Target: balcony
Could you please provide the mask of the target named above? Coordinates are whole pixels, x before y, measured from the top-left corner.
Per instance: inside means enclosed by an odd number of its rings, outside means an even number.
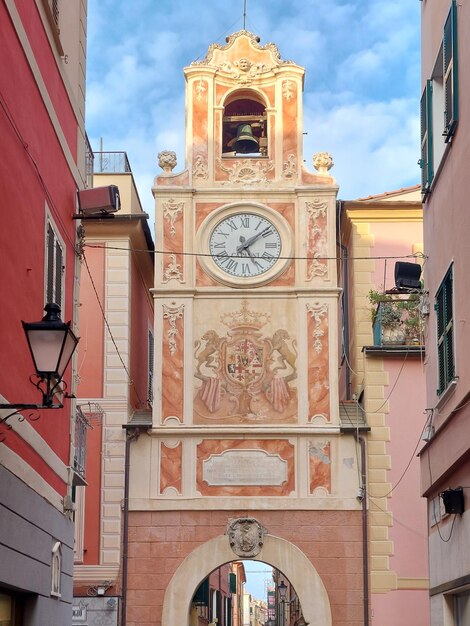
[[[402,296],[397,295],[381,294],[371,291],[369,295],[369,299],[373,305],[372,314],[374,347],[385,348],[399,348],[405,346],[413,347],[422,351],[424,347],[424,320],[421,308],[421,299],[420,294],[413,294]]]
[[[84,414],[79,406],[76,407],[75,422],[74,458],[73,463],[74,476],[73,485],[86,486],[86,452],[87,430],[92,427],[89,421]]]
[[[94,174],[121,174],[132,173],[126,152],[112,151],[114,152],[94,152]]]

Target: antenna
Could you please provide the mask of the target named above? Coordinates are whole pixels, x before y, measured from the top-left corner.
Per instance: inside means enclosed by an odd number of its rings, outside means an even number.
[[[244,6],[243,23],[243,30],[246,30],[246,6],[247,0],[244,0]]]

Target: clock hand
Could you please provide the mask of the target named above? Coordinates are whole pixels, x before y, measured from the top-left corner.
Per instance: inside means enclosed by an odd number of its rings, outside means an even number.
[[[271,229],[271,225],[270,225],[258,233],[254,235],[247,240],[245,240],[241,241],[243,236],[240,236],[240,241],[242,242],[236,249],[237,253],[241,253],[243,251],[242,250],[246,249],[260,237]]]

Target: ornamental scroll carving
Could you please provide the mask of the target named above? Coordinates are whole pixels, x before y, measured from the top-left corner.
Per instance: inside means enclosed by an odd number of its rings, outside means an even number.
[[[268,531],[254,518],[238,518],[229,521],[226,532],[228,536],[231,549],[239,558],[252,558],[258,555],[264,544],[264,537]]]
[[[163,305],[163,319],[168,320],[169,328],[167,331],[168,345],[170,353],[173,356],[176,352],[177,347],[176,342],[176,338],[178,334],[178,329],[176,323],[178,319],[182,319],[184,314],[184,305],[176,306],[172,302],[172,306]]]
[[[170,235],[173,239],[176,233],[175,223],[177,219],[179,214],[183,212],[184,206],[184,202],[179,202],[173,199],[171,199],[163,203],[163,214],[165,219],[167,219],[170,225]]]
[[[312,257],[307,268],[307,280],[311,280],[315,277],[326,277],[328,270],[326,255],[327,248],[326,243],[327,201],[316,197],[312,202],[306,202],[306,207],[308,219],[308,256]]]
[[[288,101],[289,101],[293,98],[294,94],[294,90],[295,84],[292,80],[287,80],[282,82],[282,89],[283,97]]]
[[[306,307],[308,312],[309,312],[315,323],[315,327],[313,333],[312,332],[313,346],[314,350],[319,354],[322,350],[322,339],[325,333],[322,327],[322,323],[323,319],[327,317],[328,312],[328,308],[326,304],[321,304],[317,303],[313,305],[307,304]]]
[[[287,159],[283,164],[282,178],[289,180],[297,177],[297,169],[295,156],[294,154],[290,154]]]
[[[198,155],[195,160],[193,171],[193,177],[196,178],[207,179],[209,174],[207,164],[201,155]]]
[[[183,273],[181,269],[181,265],[177,263],[177,259],[175,254],[169,254],[169,262],[165,266],[163,274],[162,282],[167,283],[172,279],[176,280],[181,283],[183,282]]]
[[[203,100],[203,98],[207,90],[206,85],[207,85],[206,81],[204,81],[201,79],[196,83],[195,88],[196,94],[196,99],[199,101]]]
[[[259,163],[253,162],[249,159],[243,159],[239,164],[235,164],[229,168],[224,165],[221,159],[217,159],[217,164],[220,169],[229,174],[229,182],[233,184],[248,184],[252,185],[269,183],[272,182],[268,180],[266,174],[274,168],[274,161],[269,161],[266,165],[262,165]]]

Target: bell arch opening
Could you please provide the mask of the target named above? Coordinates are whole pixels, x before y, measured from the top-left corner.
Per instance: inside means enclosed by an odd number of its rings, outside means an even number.
[[[247,560],[259,561],[268,564],[284,574],[289,583],[295,590],[302,608],[303,622],[316,626],[331,626],[331,609],[326,589],[316,569],[299,548],[286,540],[270,535],[266,535],[262,549],[257,556]],[[196,547],[182,562],[171,579],[164,596],[162,626],[170,626],[187,623],[191,605],[195,592],[210,574],[224,564],[238,560],[231,548],[225,534]]]
[[[223,158],[240,156],[249,157],[263,157],[268,156],[267,118],[266,105],[263,99],[257,92],[245,89],[232,92],[227,98],[224,107],[222,126],[222,154]]]

